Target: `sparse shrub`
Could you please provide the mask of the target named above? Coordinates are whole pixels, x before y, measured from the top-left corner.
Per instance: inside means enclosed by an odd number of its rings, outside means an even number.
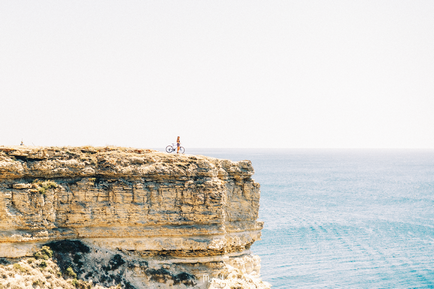
[[[32,285],[36,286],[40,284],[41,283],[40,280],[36,280],[34,281],[33,281]]]
[[[37,187],[37,191],[42,194],[45,194],[47,190],[51,189],[52,188],[57,188],[58,186],[59,185],[55,182],[50,180],[43,181],[35,180],[33,182],[36,186]]]
[[[46,268],[47,267],[47,263],[45,261],[41,261],[40,266],[42,268]]]
[[[43,186],[47,188],[48,189],[53,188],[57,188],[58,186],[59,185],[55,182],[51,180],[46,180],[48,181],[43,182]]]
[[[76,278],[77,276],[77,275],[73,270],[71,267],[68,267],[65,271],[65,273],[64,274],[73,278]]]
[[[27,261],[28,264],[32,264],[35,260],[34,258],[29,258]]]
[[[62,276],[62,273],[61,272],[57,272],[57,276],[60,277]]]
[[[41,259],[42,258],[42,254],[39,250],[38,252],[35,252],[34,255],[35,259]]]
[[[15,268],[15,269],[20,271],[24,273],[28,272],[29,271],[25,268],[20,265],[22,264],[16,263],[12,266]]]
[[[38,190],[39,193],[44,195],[46,193],[46,189],[42,187],[39,187]]]
[[[53,256],[53,251],[48,247],[47,246],[43,246],[41,250],[37,252],[34,253],[34,257],[37,259],[42,259],[47,260]]]
[[[92,288],[92,284],[91,282],[87,282],[82,280],[73,279],[71,282],[71,284],[77,288],[82,289],[90,289]],[[111,286],[110,288],[112,288]]]
[[[47,246],[43,246],[41,250],[41,252],[50,258],[53,256],[53,251]]]

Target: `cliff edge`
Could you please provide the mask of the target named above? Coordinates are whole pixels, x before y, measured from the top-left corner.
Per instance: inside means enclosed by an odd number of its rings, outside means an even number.
[[[254,171],[250,161],[235,162],[202,156],[186,155],[172,155],[151,150],[111,147],[18,147],[0,147],[0,258],[5,262],[13,262],[39,253],[42,247],[53,251],[53,259],[63,272],[69,268],[75,272],[78,279],[109,287],[117,284],[123,288],[226,288],[270,288],[259,279],[260,259],[249,251],[250,246],[261,237],[262,222],[257,222],[260,194],[259,185],[251,179]]]

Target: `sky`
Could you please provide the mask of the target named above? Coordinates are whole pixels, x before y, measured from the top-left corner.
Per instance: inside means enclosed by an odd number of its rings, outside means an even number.
[[[23,140],[25,145],[52,146],[111,145],[145,148],[163,148],[180,136],[182,145],[188,148],[434,148],[434,1],[369,0],[359,1],[254,1],[180,1],[124,1],[0,0],[0,145],[17,145]]]

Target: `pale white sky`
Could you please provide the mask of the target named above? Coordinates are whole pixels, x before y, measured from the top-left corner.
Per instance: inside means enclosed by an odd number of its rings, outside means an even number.
[[[114,145],[138,147],[164,147],[179,135],[185,147],[341,148],[434,148],[434,1],[347,1],[202,1],[58,1],[40,1],[0,0],[0,145],[19,144],[22,138],[27,145]]]

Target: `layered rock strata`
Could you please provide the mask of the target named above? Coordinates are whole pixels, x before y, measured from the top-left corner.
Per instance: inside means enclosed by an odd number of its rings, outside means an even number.
[[[184,155],[172,155],[151,150],[111,147],[0,147],[0,258],[16,258],[30,256],[46,244],[54,248],[60,267],[70,265],[82,279],[90,279],[107,287],[117,282],[127,288],[200,288],[217,287],[236,272],[252,288],[266,288],[259,278],[260,260],[249,252],[250,246],[259,239],[263,223],[257,221],[260,195],[259,185],[251,179],[254,172],[250,161],[235,162],[202,156]]]

